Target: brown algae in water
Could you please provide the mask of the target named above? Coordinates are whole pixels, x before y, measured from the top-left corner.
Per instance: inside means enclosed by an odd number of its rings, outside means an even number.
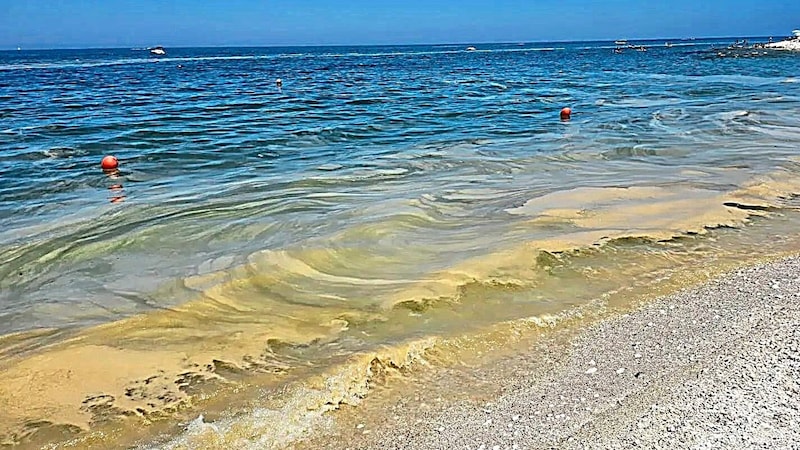
[[[690,194],[699,207],[681,209],[696,211],[694,225],[686,218],[670,218],[665,232],[646,220],[642,230],[626,230],[621,225],[637,216],[620,197],[647,200],[645,211],[658,210],[652,217],[669,214],[669,209],[650,205],[660,197],[673,205],[674,194],[655,189],[609,190],[580,194],[590,199],[584,206],[560,209],[525,207],[524,214],[566,222],[575,232],[486,254],[418,279],[367,279],[322,272],[301,251],[254,254],[248,265],[231,269],[225,281],[204,289],[200,298],[170,310],[161,310],[82,330],[65,340],[13,353],[17,340],[5,338],[7,356],[0,365],[0,421],[5,443],[51,438],[44,428],[61,427],[69,433],[100,428],[110,421],[165,420],[197,407],[215,390],[203,390],[199,385],[245,385],[254,379],[265,380],[265,392],[298,393],[274,399],[283,406],[260,409],[263,421],[254,421],[249,429],[239,418],[231,427],[257,434],[264,444],[274,430],[262,426],[279,411],[300,427],[283,438],[306,433],[340,404],[352,404],[367,395],[377,369],[401,372],[415,363],[429,361],[442,366],[459,362],[456,350],[452,359],[430,356],[438,340],[479,334],[488,327],[525,318],[559,317],[606,307],[609,299],[644,293],[661,282],[693,272],[736,264],[758,255],[779,254],[797,247],[792,229],[798,218],[792,208],[781,208],[797,187],[785,180],[771,184],[762,182],[729,194]],[[484,340],[482,347],[503,346],[503,341]],[[358,301],[347,302],[350,288]],[[313,403],[303,403],[299,397],[314,397]],[[239,442],[221,436],[222,442]]]

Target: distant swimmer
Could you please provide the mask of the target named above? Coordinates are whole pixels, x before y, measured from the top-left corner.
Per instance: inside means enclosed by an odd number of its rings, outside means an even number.
[[[283,87],[282,86],[282,79],[278,78],[277,80],[276,78],[276,86],[279,88]]]

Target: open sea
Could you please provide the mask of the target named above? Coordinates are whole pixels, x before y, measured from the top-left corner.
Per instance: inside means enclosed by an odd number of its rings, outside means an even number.
[[[548,330],[624,311],[643,299],[684,287],[739,265],[800,250],[800,55],[788,52],[727,48],[734,39],[635,42],[648,50],[614,53],[614,42],[511,44],[410,46],[261,48],[168,48],[166,57],[151,57],[146,49],[0,51],[0,446],[63,448],[284,448],[334,427],[338,408],[379,400],[371,393],[443,368],[453,369],[505,351]],[[110,153],[120,159],[119,171],[103,172],[99,160]],[[570,121],[558,120],[563,106],[574,110]]]

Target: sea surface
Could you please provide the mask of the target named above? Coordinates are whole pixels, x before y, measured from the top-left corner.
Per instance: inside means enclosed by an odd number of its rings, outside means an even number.
[[[704,274],[797,250],[800,220],[800,54],[729,47],[733,39],[631,42],[646,47],[614,53],[614,42],[483,44],[373,47],[223,48],[167,48],[167,56],[155,58],[145,49],[0,51],[0,445],[77,447],[114,444],[158,448],[281,448],[329,426],[338,406],[368,401],[377,379],[389,390],[391,377],[413,377],[416,370],[455,366],[477,346],[489,354],[505,347],[514,336],[617,310],[664,285],[676,288]],[[103,172],[99,160],[110,153],[121,161],[118,171]],[[573,109],[571,120],[558,120],[563,106]]]

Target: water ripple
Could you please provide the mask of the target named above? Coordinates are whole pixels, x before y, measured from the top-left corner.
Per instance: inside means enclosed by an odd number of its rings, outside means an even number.
[[[509,242],[507,209],[545,192],[589,185],[621,185],[682,180],[684,171],[736,167],[758,174],[793,159],[798,138],[796,112],[799,100],[790,55],[742,59],[707,57],[718,42],[701,41],[667,47],[652,45],[647,53],[613,55],[608,44],[487,45],[472,53],[461,47],[172,49],[167,58],[153,60],[138,50],[102,50],[0,53],[0,224],[0,255],[5,263],[0,306],[17,315],[31,309],[43,295],[58,299],[64,292],[87,291],[86,301],[98,302],[112,291],[115,278],[133,276],[162,280],[187,276],[202,262],[219,258],[239,258],[268,249],[282,249],[364,232],[362,246],[384,249],[415,240],[429,244],[428,265],[445,267],[460,244],[493,235],[496,243]],[[4,323],[2,331],[81,321],[68,315]],[[112,153],[123,161],[119,174],[105,174],[97,168],[101,156]],[[571,122],[558,122],[557,111],[568,104],[575,111]],[[718,184],[728,186],[742,180],[721,177]],[[385,238],[393,226],[396,236]]]

